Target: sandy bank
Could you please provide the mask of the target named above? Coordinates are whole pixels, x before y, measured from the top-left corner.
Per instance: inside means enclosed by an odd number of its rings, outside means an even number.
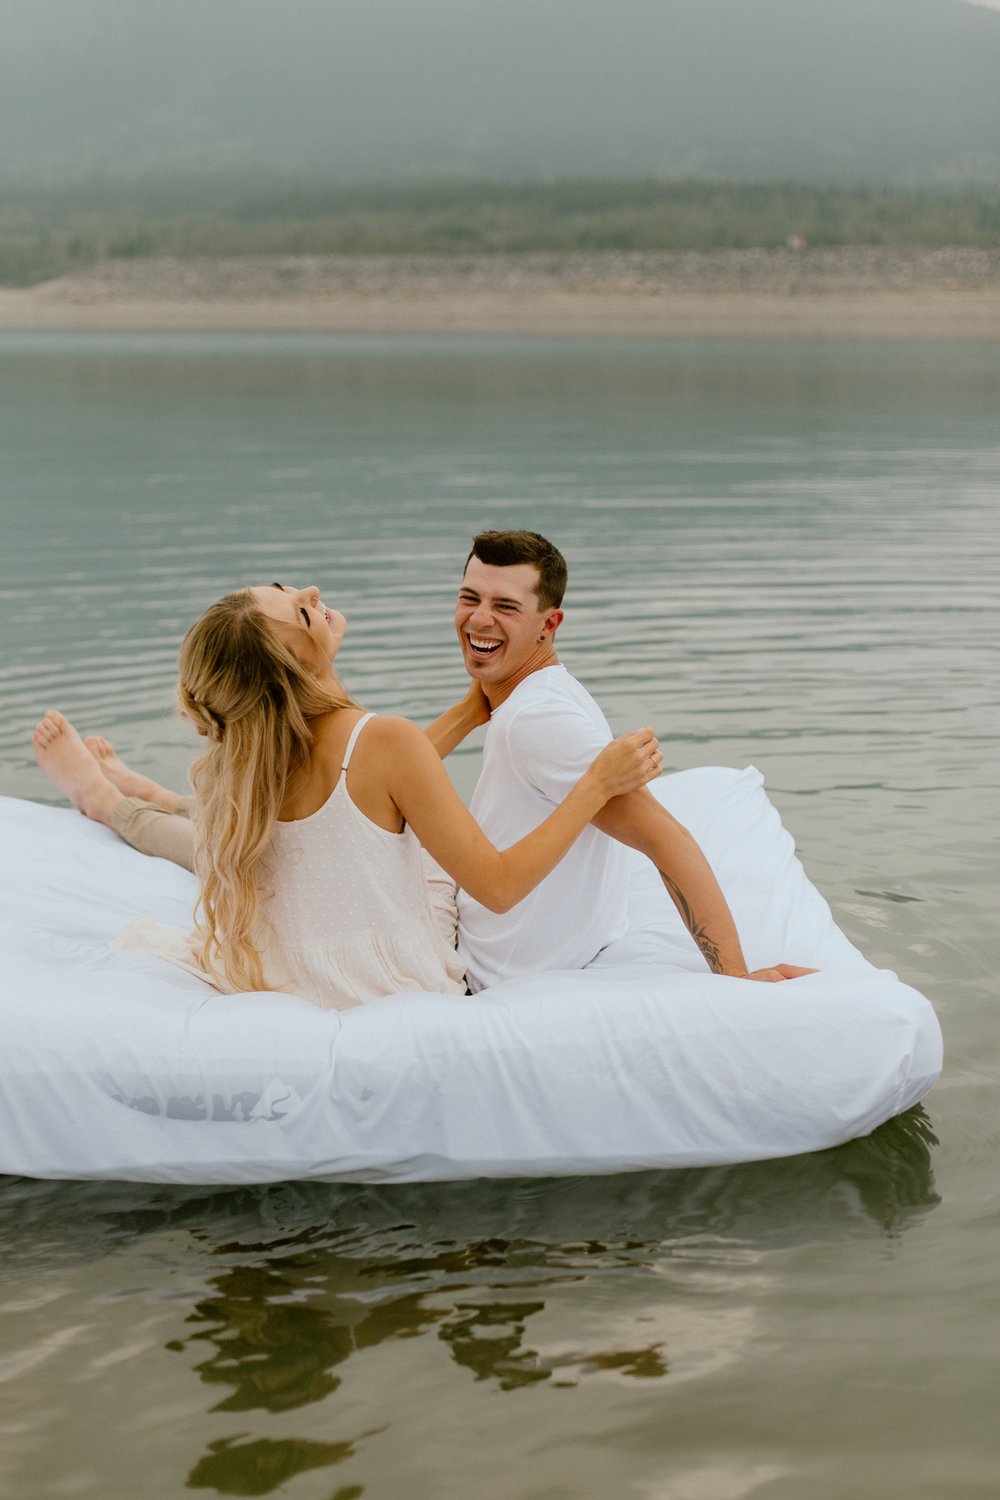
[[[208,330],[658,336],[1000,339],[1000,251],[955,248],[937,251],[872,249],[491,255],[241,257],[229,260],[159,260],[110,262],[27,289],[0,290],[0,329]]]

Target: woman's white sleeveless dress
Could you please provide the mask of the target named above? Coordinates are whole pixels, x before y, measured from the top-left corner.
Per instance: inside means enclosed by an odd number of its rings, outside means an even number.
[[[408,991],[465,993],[464,979],[453,944],[449,945],[436,922],[419,842],[408,825],[400,834],[389,831],[370,821],[351,800],[347,772],[360,732],[374,715],[366,714],[355,724],[345,751],[340,779],[326,803],[308,818],[276,823],[263,884],[272,893],[262,901],[257,941],[269,986],[299,995],[319,1006],[344,1010],[384,995]]]
[[[396,834],[371,822],[350,799],[348,769],[361,730],[374,715],[369,712],[357,722],[348,741],[338,782],[324,806],[305,819],[276,823],[265,866],[259,923],[255,935],[268,987],[301,997],[324,1009],[346,1010],[382,996],[408,991],[465,994],[465,976],[454,943],[457,919],[454,886],[425,854],[409,825]],[[172,962],[228,992],[228,984],[200,968],[193,936],[146,918],[136,918],[109,944],[114,948],[140,950]]]

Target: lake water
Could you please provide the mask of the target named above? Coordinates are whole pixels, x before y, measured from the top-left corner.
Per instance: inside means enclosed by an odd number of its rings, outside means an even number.
[[[757,763],[810,871],[851,939],[935,1000],[945,1034],[946,1074],[923,1108],[840,1150],[769,1164],[612,1178],[388,1188],[302,1186],[199,1190],[4,1181],[0,1185],[0,1496],[171,1499],[186,1491],[324,1500],[604,1500],[962,1500],[998,1494],[1000,1345],[996,884],[1000,355],[988,345],[627,342],[20,334],[0,340],[0,515],[3,531],[0,792],[55,801],[30,755],[30,728],[54,705],[165,780],[182,785],[191,740],[172,712],[173,663],[182,631],[208,601],[244,581],[317,582],[351,621],[341,661],[348,688],[368,706],[428,718],[463,688],[450,611],[471,534],[487,526],[529,525],[560,543],[572,567],[561,655],[603,701],[617,730],[652,721],[672,766]],[[475,746],[454,758],[461,790],[475,780]]]

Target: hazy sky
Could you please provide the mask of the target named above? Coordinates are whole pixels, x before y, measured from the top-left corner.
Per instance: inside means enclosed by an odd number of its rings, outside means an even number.
[[[0,180],[59,183],[98,173],[127,180],[151,172],[298,172],[343,181],[677,177],[814,180],[932,185],[1000,182],[1000,0],[984,8],[957,0],[0,0]]]

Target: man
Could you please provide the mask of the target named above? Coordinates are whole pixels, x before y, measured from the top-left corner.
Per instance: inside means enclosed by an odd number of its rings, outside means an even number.
[[[486,531],[474,539],[459,592],[454,620],[467,671],[479,683],[491,709],[481,772],[470,810],[493,843],[504,848],[526,834],[552,810],[611,736],[607,721],[591,695],[559,663],[554,639],[565,617],[561,606],[567,579],[564,557],[545,538],[527,531]],[[783,965],[749,974],[729,907],[698,844],[645,787],[609,802],[549,877],[527,898],[506,914],[495,914],[459,891],[459,952],[473,991],[516,975],[556,968],[584,968],[626,931],[627,872],[624,846],[642,851],[655,865],[690,934],[713,972],[768,981],[792,978],[809,971]]]

